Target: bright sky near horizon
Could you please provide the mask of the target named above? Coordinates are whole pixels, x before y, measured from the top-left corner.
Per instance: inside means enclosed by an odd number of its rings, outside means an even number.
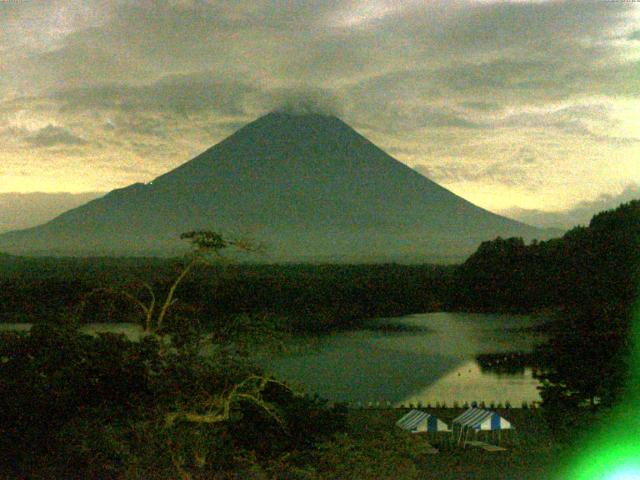
[[[565,1],[435,0],[430,1],[348,0],[126,1],[122,0],[32,1],[0,2],[0,192],[72,192],[105,191],[152,178],[178,166],[258,116],[284,104],[336,114],[391,155],[471,201],[489,209],[563,210],[640,190],[640,3],[598,0]]]

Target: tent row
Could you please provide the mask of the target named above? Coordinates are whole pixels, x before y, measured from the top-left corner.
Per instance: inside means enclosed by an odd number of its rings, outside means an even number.
[[[406,414],[395,423],[401,429],[414,433],[435,433],[442,432],[451,433],[462,446],[467,442],[469,434],[477,435],[478,432],[489,432],[516,431],[510,422],[494,412],[476,407],[472,407],[454,419],[453,419],[451,428],[444,422],[436,417],[426,412],[419,410],[412,410]]]

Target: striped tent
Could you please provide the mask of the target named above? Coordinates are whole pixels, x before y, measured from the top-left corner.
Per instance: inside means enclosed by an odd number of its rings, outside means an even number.
[[[434,416],[422,411],[413,409],[397,421],[396,424],[401,429],[415,433],[427,432],[431,433],[442,432],[450,432],[449,427],[443,422]]]
[[[468,429],[488,431],[491,430],[504,430],[513,428],[510,422],[509,422],[496,413],[486,410],[478,408],[470,408],[452,421],[453,425]]]
[[[472,432],[477,435],[478,432],[491,432],[492,438],[497,431],[498,435],[498,442],[500,439],[500,433],[504,430],[516,431],[509,421],[508,421],[496,413],[476,407],[472,407],[456,418],[452,422],[453,431],[458,431],[458,442],[462,444],[466,444],[469,433]]]

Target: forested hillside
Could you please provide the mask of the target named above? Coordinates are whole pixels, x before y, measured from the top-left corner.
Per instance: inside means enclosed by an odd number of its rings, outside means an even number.
[[[239,315],[268,317],[285,329],[300,332],[315,332],[352,325],[366,318],[416,313],[441,309],[448,290],[453,268],[428,265],[245,265],[203,267],[195,271],[182,282],[176,292],[177,302],[171,312],[195,319],[203,326],[225,322]],[[182,263],[179,259],[170,260],[149,258],[133,259],[102,258],[88,259],[23,258],[7,256],[4,260],[0,257],[0,322],[23,322],[66,321],[72,316],[82,323],[99,322],[140,322],[141,318],[139,307],[120,293],[125,292],[146,300],[145,281],[158,293],[167,291]]]
[[[640,201],[636,200],[595,215],[588,226],[574,228],[561,238],[527,245],[520,238],[500,239],[484,243],[456,272],[449,308],[461,310],[530,312],[543,309],[555,313],[548,327],[552,339],[539,350],[538,374],[544,384],[543,399],[549,404],[554,402],[565,405],[612,403],[624,389],[632,310],[638,294],[640,257]]]

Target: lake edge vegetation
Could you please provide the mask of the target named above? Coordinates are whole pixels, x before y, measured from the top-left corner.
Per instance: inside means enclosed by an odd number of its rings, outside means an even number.
[[[202,330],[192,320],[215,308],[199,309],[190,304],[189,292],[212,291],[202,285],[203,271],[183,280],[165,332],[132,343],[120,335],[104,334],[94,337],[79,333],[75,326],[89,318],[104,318],[105,311],[121,322],[140,315],[129,301],[109,294],[79,311],[72,306],[79,283],[64,284],[60,311],[49,305],[41,312],[33,301],[26,314],[36,321],[44,311],[50,321],[35,325],[30,333],[4,332],[0,341],[0,404],[1,474],[40,478],[288,478],[311,479],[334,478],[337,471],[352,478],[427,478],[429,459],[414,440],[385,428],[371,429],[372,438],[363,438],[350,423],[358,414],[319,399],[302,395],[264,374],[247,360],[246,349],[278,329],[293,332],[320,332],[357,325],[357,318],[415,313],[426,304],[435,309],[529,313],[542,310],[557,313],[547,328],[550,338],[532,359],[543,386],[543,416],[552,427],[545,434],[559,450],[572,443],[567,434],[588,417],[596,418],[624,394],[631,310],[637,294],[640,245],[640,200],[597,215],[587,227],[577,227],[558,239],[526,245],[519,239],[499,239],[484,243],[461,267],[397,266],[291,267],[303,286],[297,290],[274,282],[261,292],[257,287],[266,277],[259,275],[242,285],[240,268],[277,275],[276,267],[246,266],[210,272],[211,285],[221,286],[231,278],[245,287],[245,297],[277,305],[273,292],[298,300],[283,317],[285,324],[274,323],[278,310],[251,310],[256,304],[246,303],[233,314],[245,320],[225,330],[228,315],[206,326],[213,331],[214,355],[205,361],[192,346],[202,340]],[[318,311],[318,302],[305,306],[303,300],[322,298],[338,296],[322,328],[294,327],[286,322]],[[403,299],[432,284],[441,289],[426,301],[403,304]],[[37,280],[39,272],[31,274],[36,284],[30,292],[56,296],[59,290]],[[474,473],[479,478],[507,478],[512,472],[488,468]],[[326,275],[320,290],[307,273],[314,268]],[[393,284],[395,278],[404,286],[418,278],[424,281],[407,293]],[[438,459],[434,478],[458,478],[442,470],[446,466]],[[370,300],[383,286],[398,296]],[[251,329],[262,314],[266,319],[263,330]],[[172,264],[164,274],[166,279],[181,273]],[[118,288],[135,288],[135,282],[119,284]],[[156,279],[158,291],[170,284]],[[224,293],[212,299],[225,305]],[[384,457],[389,469],[373,460]],[[105,271],[92,278],[110,279]],[[553,461],[553,446],[544,458]],[[358,308],[345,308],[353,298]],[[541,464],[530,467],[540,475]],[[456,462],[460,475],[465,467]],[[403,275],[412,270],[417,277]],[[584,370],[585,361],[594,368]],[[292,292],[309,292],[307,297]],[[507,462],[503,468],[517,468]]]

